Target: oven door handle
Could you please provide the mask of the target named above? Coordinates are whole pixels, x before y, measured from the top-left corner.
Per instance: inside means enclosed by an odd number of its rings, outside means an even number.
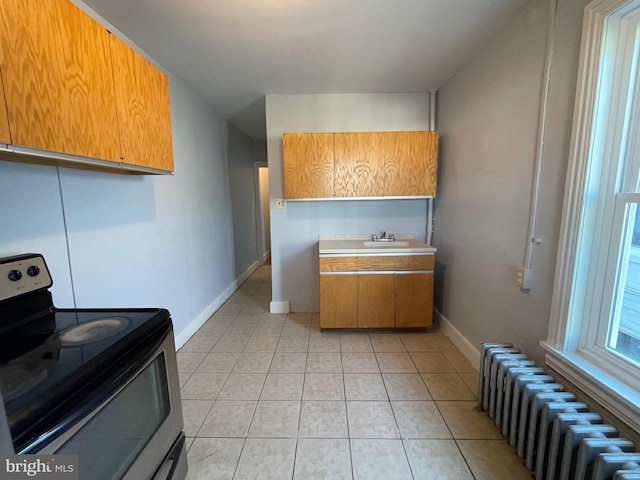
[[[157,471],[152,480],[168,480],[173,479],[181,459],[183,461],[186,454],[185,445],[185,437],[182,433],[174,445],[170,452],[165,459],[163,463]]]

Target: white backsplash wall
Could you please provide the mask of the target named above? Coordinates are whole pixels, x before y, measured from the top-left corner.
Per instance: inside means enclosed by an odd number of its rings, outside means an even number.
[[[291,311],[319,311],[319,287],[317,257],[318,234],[374,233],[384,229],[392,233],[410,233],[423,242],[425,237],[427,200],[345,201],[288,202],[288,209],[275,209],[275,200],[284,196],[282,145],[282,133],[302,132],[394,131],[409,130],[429,130],[429,93],[409,94],[329,94],[307,95],[266,95],[267,134],[271,211],[271,234],[273,302],[289,302]]]

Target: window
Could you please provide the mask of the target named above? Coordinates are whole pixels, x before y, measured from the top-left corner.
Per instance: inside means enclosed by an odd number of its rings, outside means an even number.
[[[640,432],[640,413],[637,406],[640,402],[640,207],[640,64],[640,0],[595,0],[586,7],[569,168],[565,191],[565,199],[548,341],[542,343],[547,351],[547,363],[603,404]]]

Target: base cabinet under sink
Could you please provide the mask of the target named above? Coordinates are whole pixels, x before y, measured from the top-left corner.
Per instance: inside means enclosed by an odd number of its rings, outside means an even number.
[[[431,254],[389,256],[367,255],[342,256],[320,255],[320,328],[424,328],[432,325],[433,293],[433,269],[435,261],[435,255]]]

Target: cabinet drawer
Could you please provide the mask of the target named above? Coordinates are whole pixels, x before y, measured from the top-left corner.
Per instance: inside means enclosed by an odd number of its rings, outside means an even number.
[[[435,261],[433,253],[428,255],[409,255],[387,256],[362,256],[358,257],[357,269],[360,271],[396,271],[429,270],[433,270]]]
[[[356,271],[358,266],[358,262],[357,257],[319,257],[319,268],[320,272],[347,272]]]

